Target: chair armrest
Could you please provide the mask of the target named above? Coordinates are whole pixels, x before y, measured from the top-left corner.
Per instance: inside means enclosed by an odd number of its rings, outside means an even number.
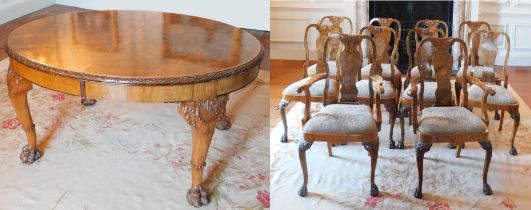
[[[466,75],[466,79],[468,83],[471,83],[476,85],[481,88],[484,92],[485,93],[487,93],[493,96],[494,95],[496,94],[495,90],[485,85],[482,81],[475,77],[470,75]]]
[[[300,93],[305,90],[309,90],[312,84],[318,81],[327,77],[326,73],[320,73],[313,76],[306,82],[300,86],[298,87],[297,92]]]
[[[300,93],[303,91],[305,92],[305,106],[304,115],[302,119],[301,120],[303,126],[310,119],[311,115],[310,111],[311,109],[311,98],[310,87],[316,82],[322,79],[328,78],[326,77],[329,76],[325,73],[320,73],[313,76],[306,82],[300,86],[298,87],[297,92]],[[327,92],[329,91],[327,90],[322,90],[326,93],[324,93],[324,98],[328,97]],[[323,100],[326,101],[326,99]]]
[[[466,81],[476,85],[481,88],[484,92],[481,103],[481,108],[483,115],[483,120],[486,124],[488,126],[489,124],[489,120],[486,107],[487,103],[487,99],[489,94],[493,96],[494,95],[496,94],[495,90],[487,86],[480,80],[472,76],[467,75],[466,77]],[[467,103],[464,99],[464,105],[467,106]],[[465,96],[463,97],[468,97],[467,94],[462,94]]]
[[[409,91],[408,90],[407,94],[412,97],[416,97],[418,94],[418,88],[417,86],[418,82],[418,78],[411,78],[410,87],[411,87]]]

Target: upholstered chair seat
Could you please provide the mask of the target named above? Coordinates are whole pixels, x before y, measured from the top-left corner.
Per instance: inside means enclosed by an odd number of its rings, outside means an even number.
[[[396,98],[396,90],[393,85],[391,81],[384,80],[382,85],[385,91],[380,95],[380,99],[389,99]],[[356,83],[356,86],[358,90],[358,97],[364,98],[368,98],[370,97],[370,93],[368,84],[369,80],[361,80]]]
[[[463,107],[453,106],[455,107],[431,107],[423,109],[421,118],[419,124],[418,129],[422,134],[429,135],[445,135],[466,134],[487,133],[487,126],[481,119],[472,112]]]
[[[327,61],[329,68],[329,75],[333,78],[335,78],[337,74],[337,70],[336,63],[335,61]],[[314,64],[308,67],[308,76],[310,76],[310,77],[316,74],[316,72],[317,64]]]
[[[489,87],[495,90],[496,94],[493,96],[489,95],[487,98],[487,104],[504,105],[517,105],[518,103],[517,99],[511,94],[510,94],[508,90],[502,86],[493,84],[485,84]],[[482,89],[476,85],[472,85],[469,89],[468,92],[469,96],[469,100],[478,101],[479,103],[482,99],[484,93]]]
[[[299,96],[304,97],[304,93],[303,92],[299,93],[297,91],[298,88],[309,81],[312,78],[308,77],[291,84],[283,90],[283,96]],[[325,79],[321,79],[310,86],[310,92],[312,95],[312,97],[323,96],[324,89],[325,85]],[[330,79],[329,82],[328,96],[334,96],[337,91],[336,87],[337,85],[337,81],[333,79]]]
[[[394,76],[400,76],[401,74],[396,65],[390,65],[392,64],[387,63],[383,63],[382,65],[381,63],[382,71],[382,76],[385,78],[391,77],[391,66],[393,66],[394,71]],[[362,80],[363,79],[367,79],[369,76],[372,63],[371,63],[361,69]]]
[[[377,126],[368,106],[364,105],[338,104],[333,104],[324,107],[307,122],[304,127],[304,133],[318,133],[341,134],[364,134],[372,132],[377,132]]]

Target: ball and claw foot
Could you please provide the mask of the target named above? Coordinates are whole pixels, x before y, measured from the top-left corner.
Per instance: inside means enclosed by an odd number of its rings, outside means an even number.
[[[202,206],[206,206],[207,204],[207,195],[205,191],[203,190],[201,186],[195,186],[188,190],[187,195],[187,199],[189,204],[197,208],[201,207]]]
[[[83,99],[82,98],[81,103],[86,106],[90,106],[94,105],[97,101],[96,99],[85,99],[87,98]]]
[[[299,196],[304,197],[307,195],[307,188],[306,186],[302,186],[299,190],[298,192]]]
[[[492,195],[492,191],[490,185],[488,184],[484,184],[483,189],[483,193],[486,195]]]
[[[497,112],[495,112],[494,119],[496,120],[500,120],[501,118],[499,113]]]
[[[287,134],[283,134],[281,137],[281,141],[282,143],[286,143],[287,141]]]
[[[399,142],[396,148],[399,149],[405,149],[404,141],[403,140],[399,141]]]
[[[374,197],[378,196],[379,192],[379,190],[377,186],[375,185],[371,186],[371,188],[370,194],[373,198]]]
[[[22,149],[22,151],[20,155],[20,160],[21,158],[22,163],[27,164],[29,165],[33,163],[41,157],[41,155],[37,148],[33,148],[28,145],[25,145]]]
[[[448,148],[451,149],[456,149],[456,146],[452,144],[448,144]]]
[[[517,151],[515,147],[513,146],[512,146],[509,152],[511,155],[516,156],[517,155]]]
[[[229,117],[225,116],[217,123],[217,129],[222,130],[227,130],[231,127],[231,123]]]
[[[416,189],[415,187],[414,197],[420,199],[422,198],[422,191],[417,187]]]
[[[389,144],[389,149],[395,149],[396,148],[395,143],[392,139]]]

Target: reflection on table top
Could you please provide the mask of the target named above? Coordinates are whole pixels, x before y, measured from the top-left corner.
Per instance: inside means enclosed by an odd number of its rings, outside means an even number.
[[[31,64],[39,70],[48,71],[65,76],[95,81],[141,84],[141,81],[172,84],[191,83],[226,77],[258,65],[263,55],[263,49],[257,39],[245,31],[226,24],[203,18],[170,13],[137,11],[98,11],[90,12],[72,13],[47,17],[28,23],[14,30],[10,35],[6,44],[6,52],[23,64]]]

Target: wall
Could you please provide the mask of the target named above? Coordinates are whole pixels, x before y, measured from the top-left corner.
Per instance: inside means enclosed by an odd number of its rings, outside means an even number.
[[[86,0],[82,1],[76,0],[56,0],[56,4],[99,10],[117,9],[128,10],[145,10],[171,12],[199,16],[224,22],[238,27],[245,28],[269,31],[269,0],[182,0],[126,0]]]
[[[19,17],[27,14],[55,4],[55,0],[0,0],[0,24],[2,24]]]
[[[271,59],[283,59],[304,60],[304,32],[307,25],[319,22],[322,17],[329,15],[347,16],[351,18],[354,24],[356,24],[355,9],[356,2],[350,1],[336,1],[332,0],[326,1],[305,0],[285,1],[271,0],[271,36],[270,40],[271,52]],[[311,58],[315,59],[315,43],[310,42]],[[315,40],[318,33],[313,30],[309,35],[309,40]],[[348,31],[348,26],[346,25],[343,27]]]
[[[472,5],[471,18],[481,20],[489,22],[493,30],[503,31],[508,33],[511,43],[511,50],[508,65],[515,66],[531,66],[531,39],[528,38],[531,34],[531,2],[524,0],[485,0],[475,3],[478,5]],[[502,65],[506,50],[505,42],[503,38],[500,38],[499,43],[499,52],[496,63],[498,65]],[[477,13],[474,13],[474,7],[477,7]]]

